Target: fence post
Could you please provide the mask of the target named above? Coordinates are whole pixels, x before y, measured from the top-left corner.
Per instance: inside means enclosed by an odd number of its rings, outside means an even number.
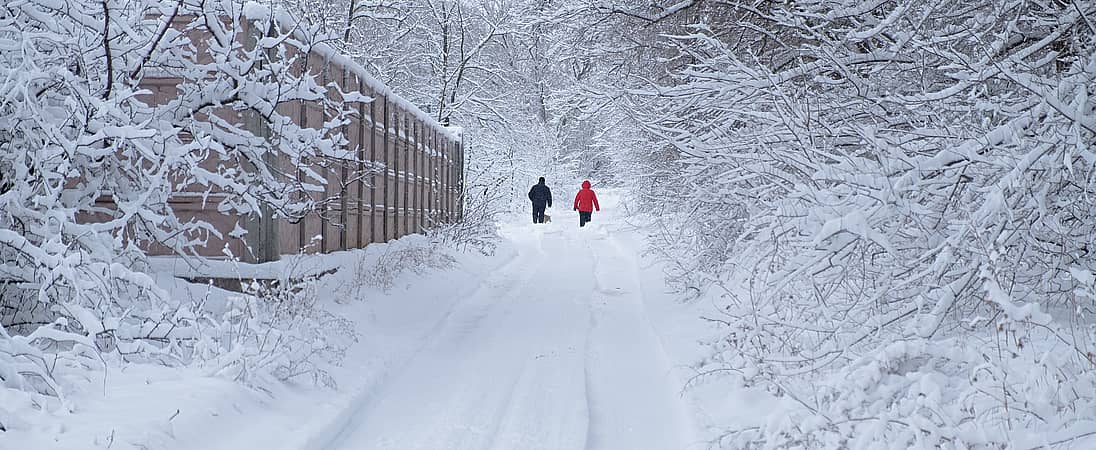
[[[446,206],[445,205],[445,142],[446,144],[445,136],[442,136],[437,145],[437,223],[445,223]]]
[[[339,246],[338,250],[345,250],[348,248],[349,208],[349,168],[346,161],[337,161],[339,165],[340,178],[339,182],[340,202]],[[345,123],[342,126],[342,133],[348,145],[354,145],[354,143],[350,138],[349,130],[349,125]],[[347,71],[344,67],[341,80],[335,80],[341,90],[345,91]],[[345,102],[345,98],[340,95],[340,101]]]
[[[264,262],[277,260],[279,256],[276,235],[277,226],[273,218],[274,210],[265,204],[260,206],[260,210],[239,218],[247,232],[243,239],[235,240],[230,238],[226,238],[229,248],[240,253],[235,255],[245,261],[254,262]],[[243,115],[245,129],[258,137],[268,140],[273,134],[266,122],[262,120],[257,111]],[[263,38],[266,31],[249,22],[244,24],[243,43],[246,47],[257,48],[259,40]],[[277,167],[278,159],[269,153],[263,153],[262,162],[270,167]],[[269,59],[273,59],[275,55],[273,51],[265,50],[265,56]]]
[[[415,191],[414,178],[416,177],[414,151],[415,147],[414,140],[414,134],[417,126],[413,117],[409,115],[405,119],[405,137],[406,141],[405,148],[405,156],[407,164],[405,172],[405,179],[406,187],[404,195],[406,200],[404,205],[405,217],[405,233],[412,234],[414,229],[414,201]]]
[[[452,163],[451,154],[452,150],[451,141],[447,138],[444,145],[445,150],[444,152],[445,176],[444,174],[445,184],[444,192],[445,194],[445,223],[448,224],[452,223],[451,219],[452,215]]]
[[[358,102],[358,117],[357,128],[358,144],[357,159],[358,159],[356,176],[357,184],[356,207],[357,205],[355,248],[361,248],[365,246],[364,237],[364,222],[363,217],[365,213],[364,205],[365,201],[364,185],[365,181],[364,176],[365,171],[366,147],[365,122],[365,107],[364,103]],[[357,81],[357,89],[360,95],[364,95],[364,88],[360,79],[355,75],[354,77]]]
[[[298,222],[298,245],[299,251],[303,251],[308,243],[307,232],[307,222],[309,218],[309,213],[304,213]],[[300,128],[307,128],[308,124],[308,117],[307,105],[304,101],[300,101],[299,112],[298,110]],[[306,53],[302,53],[301,73],[297,75],[302,75],[308,72],[309,68],[310,55]],[[305,176],[302,168],[298,166],[296,175],[298,180],[303,180]],[[308,192],[300,192],[301,200],[310,195]]]
[[[437,163],[437,130],[433,129],[431,133],[429,161],[430,189],[428,193],[429,213],[430,227],[436,226],[437,208],[437,175],[436,171]]]
[[[458,183],[457,184],[458,191],[457,198],[457,222],[462,221],[464,217],[465,185],[464,173],[465,157],[465,151],[463,139],[463,134],[461,134],[462,139],[458,144],[457,174]]]
[[[418,144],[416,153],[419,159],[417,173],[421,174],[417,177],[418,195],[418,221],[420,230],[426,230],[425,216],[426,188],[426,161],[425,122],[420,120],[416,141]]]
[[[455,222],[456,210],[456,179],[455,175],[456,157],[456,142],[454,141],[450,143],[449,156],[449,164],[448,168],[449,174],[449,198],[450,204],[449,223],[451,224]]]
[[[381,199],[383,203],[381,206],[382,238],[382,242],[387,241],[389,237],[388,210],[390,204],[388,200],[390,192],[389,181],[390,160],[389,155],[390,150],[389,135],[389,130],[391,122],[389,114],[389,103],[386,96],[382,97],[384,122],[380,123],[384,165],[382,180],[382,192]]]
[[[413,160],[412,137],[413,133],[411,127],[412,123],[409,112],[405,112],[402,122],[404,127],[404,181],[403,202],[402,207],[404,228],[403,229],[404,235],[412,234],[412,214],[409,210],[414,186],[412,180]]]
[[[402,130],[401,125],[401,112],[399,108],[395,108],[395,114],[394,151],[395,173],[395,187],[393,201],[395,218],[394,216],[395,235],[393,239],[398,239],[403,236],[403,230],[401,227],[401,198],[400,173],[403,168],[400,144],[401,143],[400,134]]]
[[[412,133],[411,134],[411,166],[413,170],[413,176],[411,180],[412,185],[411,194],[411,221],[412,225],[411,230],[417,232],[420,228],[421,224],[419,220],[418,209],[419,204],[418,197],[421,190],[419,183],[419,179],[421,172],[419,165],[419,147],[420,143],[418,134],[420,129],[420,124],[416,117],[412,117],[411,126]]]
[[[329,226],[328,213],[328,199],[331,186],[330,180],[329,167],[330,161],[324,161],[321,165],[320,176],[324,181],[323,196],[325,197],[320,205],[319,213],[321,226],[320,230],[321,242],[321,253],[327,253],[329,248],[329,241],[328,230]],[[321,80],[319,84],[326,87],[329,77],[329,61],[325,58],[321,71]],[[325,121],[324,112],[321,108],[320,115],[320,125]]]
[[[369,206],[370,218],[369,222],[370,232],[369,243],[376,242],[376,206],[377,174],[376,165],[377,161],[376,152],[377,142],[376,129],[377,131],[376,109],[377,98],[374,96],[373,100],[370,104],[370,129],[369,133],[371,173],[370,180],[370,195]],[[371,94],[376,94],[372,91]]]

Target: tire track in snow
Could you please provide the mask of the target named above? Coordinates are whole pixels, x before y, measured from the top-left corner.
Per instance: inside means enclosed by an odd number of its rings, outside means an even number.
[[[585,408],[586,410],[586,422],[585,439],[583,449],[588,450],[596,447],[594,443],[595,439],[594,430],[597,426],[594,413],[595,409],[594,401],[591,395],[592,390],[590,369],[591,363],[591,340],[593,335],[593,331],[596,327],[596,317],[591,308],[588,314],[586,337],[585,342],[585,358],[583,367]],[[592,298],[591,303],[587,306],[592,306]]]
[[[457,301],[426,342],[363,401],[329,449],[468,450],[586,450],[683,449],[680,409],[671,394],[669,370],[661,344],[644,310],[637,266],[629,253],[601,228],[555,232],[552,227],[534,228],[528,226],[508,232],[520,256],[493,274],[478,289]]]
[[[586,319],[590,290],[579,288],[573,291],[569,287],[576,281],[567,277],[573,275],[573,264],[560,264],[566,257],[584,253],[579,243],[556,232],[542,232],[538,228],[532,247],[538,252],[547,256],[547,261],[553,266],[544,268],[548,275],[541,277],[539,287],[530,287],[533,298],[523,306],[530,321],[523,331],[529,332],[529,347],[520,356],[525,361],[518,385],[505,410],[501,411],[497,433],[488,448],[495,450],[578,450],[583,448],[587,414],[583,392],[584,377],[583,373],[586,335],[583,328],[575,326],[575,318]]]
[[[425,349],[437,344],[442,338],[442,331],[451,321],[455,313],[470,300],[483,297],[486,292],[498,290],[513,291],[519,289],[521,284],[528,281],[528,277],[519,279],[509,278],[497,274],[509,274],[515,270],[528,265],[528,256],[518,254],[500,266],[493,275],[485,279],[474,289],[460,296],[460,300],[453,302],[441,319],[432,325],[421,342],[396,368],[386,371],[381,379],[358,394],[352,410],[343,415],[325,432],[319,434],[300,450],[322,449],[327,450],[335,450],[342,448],[349,436],[363,421],[362,417],[373,404],[381,397],[393,378],[403,373],[411,363],[423,353]],[[503,282],[497,282],[501,278]]]
[[[671,372],[661,342],[647,316],[643,303],[638,267],[610,234],[588,241],[594,264],[595,293],[591,304],[590,337],[591,343],[587,360],[587,388],[590,407],[590,429],[585,450],[642,449],[676,449],[685,447],[688,434],[689,422],[684,404],[673,395]]]
[[[501,428],[490,448],[494,450],[578,450],[584,447],[588,413],[585,400],[585,329],[580,324],[586,320],[586,309],[589,299],[588,295],[580,295],[571,299],[557,298],[542,299],[539,303],[540,310],[533,315],[540,318],[545,328],[540,341],[523,356],[527,362],[527,373],[511,402],[511,408],[503,414]]]
[[[574,418],[576,414],[544,414],[549,410],[568,410],[568,404],[579,405],[562,394],[578,391],[564,382],[551,395],[544,389],[555,380],[565,380],[564,372],[579,372],[582,364],[575,351],[570,363],[554,366],[558,371],[530,371],[528,362],[542,352],[564,361],[574,334],[573,318],[588,298],[559,305],[561,297],[579,297],[590,290],[570,288],[572,266],[543,264],[547,256],[558,257],[581,250],[565,242],[537,249],[538,239],[518,245],[524,254],[513,268],[496,273],[492,278],[516,280],[507,290],[488,290],[464,299],[433,342],[424,349],[390,382],[379,388],[382,393],[361,412],[337,443],[348,449],[447,449],[526,448],[508,446],[507,442],[540,443],[543,449],[579,449],[582,441],[571,447],[566,443],[581,431],[574,430],[573,420],[551,420],[560,417]],[[581,376],[569,377],[580,382]]]

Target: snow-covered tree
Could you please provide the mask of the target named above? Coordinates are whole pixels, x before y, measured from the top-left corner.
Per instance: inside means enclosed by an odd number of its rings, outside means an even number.
[[[185,256],[219,232],[204,222],[179,216],[169,202],[173,195],[197,196],[221,213],[295,218],[313,209],[323,179],[307,169],[311,160],[346,157],[337,130],[349,107],[331,100],[330,87],[318,85],[315,67],[302,72],[303,56],[320,40],[312,29],[295,28],[292,18],[234,0],[195,3],[64,0],[9,3],[0,10],[0,128],[0,385],[52,396],[64,394],[56,380],[68,371],[100,366],[106,357],[178,363],[190,359],[200,338],[201,307],[169,296],[144,272],[145,251],[154,246]],[[298,126],[284,112],[303,101],[323,103],[327,118],[322,125]],[[202,352],[228,351],[205,347]]]
[[[652,130],[680,150],[685,168],[679,178],[693,193],[680,207],[682,221],[668,221],[677,255],[701,273],[706,285],[721,287],[725,315],[710,318],[726,326],[727,338],[715,343],[710,369],[764,384],[800,403],[803,412],[758,428],[728,434],[728,447],[954,448],[1059,445],[1083,433],[1096,404],[1092,302],[1093,191],[1096,65],[1093,20],[1096,8],[1091,2],[975,2],[958,9],[946,1],[853,3],[822,1],[753,7],[728,5],[727,15],[747,13],[754,19],[716,28],[698,20],[693,31],[672,38],[691,62],[676,72],[680,81],[649,93],[665,106],[644,117]]]

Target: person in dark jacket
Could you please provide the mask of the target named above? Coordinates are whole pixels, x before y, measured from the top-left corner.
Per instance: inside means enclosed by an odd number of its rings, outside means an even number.
[[[533,211],[533,224],[545,223],[545,209],[552,206],[552,197],[550,189],[546,186],[544,177],[540,177],[538,184],[534,185],[529,192],[528,196],[532,203]]]
[[[586,223],[591,221],[593,210],[601,211],[600,209],[596,195],[591,189],[591,183],[587,180],[582,183],[582,188],[576,195],[574,203],[574,210],[579,211],[580,223],[580,227],[584,227]]]

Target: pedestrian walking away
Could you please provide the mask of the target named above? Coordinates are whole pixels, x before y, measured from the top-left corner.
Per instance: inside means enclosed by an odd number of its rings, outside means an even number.
[[[533,213],[533,224],[545,223],[545,209],[552,206],[552,197],[551,192],[546,183],[544,177],[540,177],[538,184],[534,185],[529,192],[528,197],[532,203]]]
[[[579,212],[580,223],[580,227],[584,227],[586,223],[590,222],[592,218],[592,212],[595,210],[601,212],[596,195],[591,188],[591,183],[587,180],[582,182],[582,189],[576,195],[573,209]]]

